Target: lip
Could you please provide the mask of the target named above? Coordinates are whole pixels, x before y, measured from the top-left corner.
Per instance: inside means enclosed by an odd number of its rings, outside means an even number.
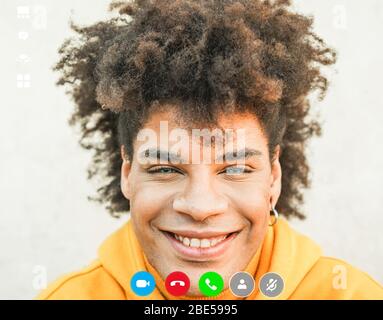
[[[160,230],[163,232],[171,233],[179,235],[184,237],[193,238],[203,239],[214,238],[237,232],[236,230],[223,232],[211,231],[201,231],[181,230]]]
[[[185,260],[202,262],[203,261],[211,260],[219,258],[221,256],[229,249],[230,245],[237,236],[239,232],[233,232],[226,238],[214,246],[213,247],[203,248],[187,247],[185,246],[171,235],[171,233],[166,231],[161,231],[169,241],[173,247],[180,257],[184,258]],[[186,235],[192,235],[191,237],[208,238],[208,235],[212,237],[229,234],[227,233],[199,233],[191,232],[179,233],[177,230],[177,234],[181,235],[185,234],[186,238],[187,237],[190,237]]]

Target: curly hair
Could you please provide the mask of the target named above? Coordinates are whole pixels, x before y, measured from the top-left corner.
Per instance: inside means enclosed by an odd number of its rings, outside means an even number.
[[[66,40],[59,50],[60,58],[53,69],[61,73],[57,85],[65,85],[75,104],[75,110],[68,122],[73,126],[78,126],[81,132],[80,145],[95,152],[88,170],[88,179],[98,177],[100,185],[95,196],[89,198],[103,203],[113,217],[129,212],[129,202],[121,193],[120,172],[122,162],[120,146],[124,145],[127,157],[133,159],[133,141],[153,110],[153,105],[163,105],[169,101],[179,105],[183,117],[195,123],[216,123],[218,115],[234,112],[250,112],[258,118],[267,137],[271,160],[277,145],[281,146],[282,190],[276,209],[287,217],[305,218],[300,208],[303,201],[303,189],[310,187],[309,168],[305,153],[306,142],[313,136],[321,134],[321,127],[318,121],[309,114],[310,108],[309,94],[317,90],[319,99],[323,99],[329,83],[321,71],[322,66],[334,64],[336,57],[336,52],[312,31],[313,18],[292,12],[290,0],[172,0],[135,0],[112,2],[109,9],[118,12],[113,18],[87,26],[79,26],[71,22],[71,27],[77,34]]]

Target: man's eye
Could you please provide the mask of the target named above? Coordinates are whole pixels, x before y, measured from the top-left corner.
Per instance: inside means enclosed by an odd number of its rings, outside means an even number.
[[[148,173],[153,174],[158,173],[163,174],[180,173],[179,171],[171,167],[155,167],[148,170]]]
[[[253,170],[249,170],[246,166],[230,166],[232,167],[225,168],[225,170],[223,172],[229,175],[238,175],[246,173],[251,173],[252,171]]]

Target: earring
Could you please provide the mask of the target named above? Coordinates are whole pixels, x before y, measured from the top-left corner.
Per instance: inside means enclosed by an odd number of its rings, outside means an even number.
[[[271,224],[268,225],[271,226],[272,226],[276,224],[278,219],[279,215],[276,209],[272,207],[271,211],[270,212],[270,216],[274,216],[274,218]]]

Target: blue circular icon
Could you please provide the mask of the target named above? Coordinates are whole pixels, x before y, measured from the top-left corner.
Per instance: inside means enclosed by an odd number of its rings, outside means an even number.
[[[133,291],[136,295],[141,296],[146,296],[152,293],[155,288],[155,281],[153,276],[149,273],[145,271],[142,271],[135,273],[131,280],[130,284]]]

